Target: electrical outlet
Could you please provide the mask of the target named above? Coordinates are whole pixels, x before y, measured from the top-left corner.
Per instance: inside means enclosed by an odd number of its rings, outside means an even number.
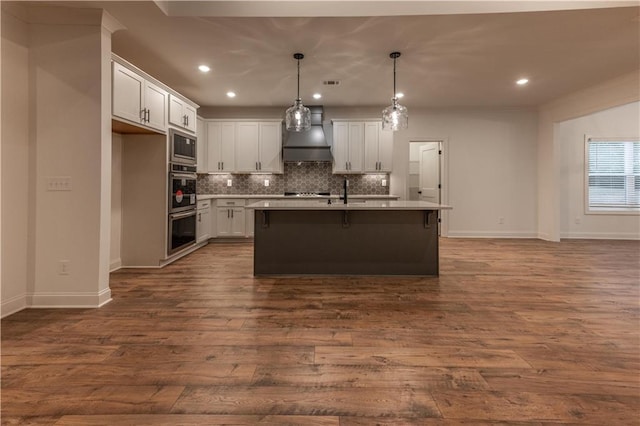
[[[382,179],[381,181],[381,185],[382,187],[386,187],[387,185],[387,181],[386,179]]]
[[[504,217],[499,217],[498,219],[498,223],[500,224],[504,224]]]
[[[270,183],[269,179],[265,179],[264,182],[264,186],[267,187],[268,187]]]
[[[232,185],[232,179],[228,179],[227,182],[227,187],[231,187]]]
[[[60,260],[58,264],[58,271],[59,275],[69,275],[70,273],[70,260]]]

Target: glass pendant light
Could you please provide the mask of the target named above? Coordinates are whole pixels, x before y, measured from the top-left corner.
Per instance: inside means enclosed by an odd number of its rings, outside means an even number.
[[[408,112],[407,108],[399,104],[396,92],[396,59],[402,54],[399,52],[392,52],[390,55],[394,62],[393,74],[394,90],[394,94],[392,100],[392,104],[383,110],[382,115],[382,129],[385,130],[395,131],[408,128]]]
[[[296,53],[292,56],[298,61],[297,68],[298,66],[298,82],[297,91],[298,95],[294,105],[287,109],[285,115],[286,129],[287,131],[298,132],[308,131],[311,127],[311,116],[310,109],[304,106],[301,100],[299,91],[300,85],[300,60],[304,58],[303,53]]]

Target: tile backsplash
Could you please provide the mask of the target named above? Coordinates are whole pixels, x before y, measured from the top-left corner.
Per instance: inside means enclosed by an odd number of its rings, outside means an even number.
[[[343,189],[343,182],[345,175],[333,175],[331,163],[317,163],[306,162],[302,163],[284,163],[284,174],[198,174],[197,185],[197,194],[223,194],[227,195],[240,194],[252,194],[281,195],[285,192],[329,192],[333,195],[341,194]],[[385,173],[378,174],[347,175],[349,182],[349,193],[354,194],[379,195],[389,195],[389,176]],[[382,179],[387,179],[387,186],[382,186]],[[233,183],[231,187],[227,186],[228,179]],[[265,180],[269,180],[269,186],[264,186]]]

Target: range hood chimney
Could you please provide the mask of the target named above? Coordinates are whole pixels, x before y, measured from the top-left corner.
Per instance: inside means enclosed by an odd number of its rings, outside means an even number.
[[[311,113],[311,129],[304,132],[290,132],[285,130],[283,134],[283,160],[286,162],[332,162],[333,160],[330,147],[327,143],[323,127],[323,106],[308,106]]]

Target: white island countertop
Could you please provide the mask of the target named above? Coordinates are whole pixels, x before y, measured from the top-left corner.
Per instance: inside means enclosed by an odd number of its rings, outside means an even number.
[[[339,194],[334,194],[327,196],[323,195],[305,196],[286,196],[282,194],[197,194],[197,200],[218,199],[255,199],[264,200],[268,199],[271,200],[282,199],[289,200],[293,199],[298,200],[323,200],[332,199],[337,199],[343,195]],[[358,194],[350,195],[349,193],[348,197],[353,199],[392,200],[399,198],[399,196],[391,194],[389,195],[374,195]]]
[[[274,200],[262,201],[246,205],[245,208],[257,210],[319,210],[321,211],[334,210],[340,211],[345,210],[385,210],[389,211],[400,210],[445,210],[452,209],[452,207],[445,205],[422,201],[364,200],[353,201],[345,204],[341,201],[333,201],[329,205],[326,199],[318,200],[288,200]]]

